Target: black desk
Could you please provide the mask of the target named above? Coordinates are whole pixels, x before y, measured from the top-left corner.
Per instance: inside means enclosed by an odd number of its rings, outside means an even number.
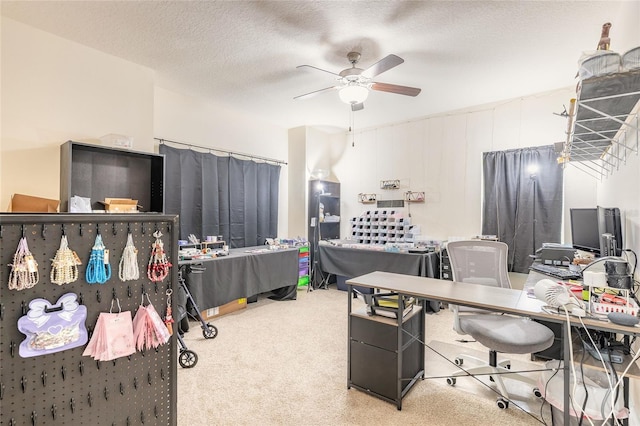
[[[319,244],[319,256],[320,268],[325,272],[348,279],[373,272],[379,271],[434,278],[439,278],[439,256],[437,252],[425,253],[401,253],[336,246],[328,244]],[[438,312],[441,304],[437,301],[429,301],[428,311]]]
[[[279,289],[273,298],[281,300],[295,300],[297,295],[298,272],[298,248],[294,248],[252,253],[247,251],[266,248],[265,246],[231,249],[228,256],[206,259],[184,260],[179,262],[180,265],[201,265],[202,272],[189,272],[185,274],[186,283],[199,309],[202,310],[223,305],[239,298],[247,298],[262,293]]]
[[[439,278],[439,258],[438,253],[401,253],[362,249],[337,246],[325,244],[319,244],[319,259],[321,269],[327,273],[350,278],[366,274],[375,271],[380,271],[435,278]]]

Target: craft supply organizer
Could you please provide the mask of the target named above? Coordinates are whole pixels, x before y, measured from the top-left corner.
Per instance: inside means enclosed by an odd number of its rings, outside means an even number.
[[[81,356],[86,345],[54,353],[22,358],[18,347],[25,337],[18,329],[18,320],[27,313],[31,301],[40,297],[54,304],[62,294],[72,292],[77,294],[79,303],[87,309],[86,327],[90,336],[101,312],[109,312],[113,300],[117,298],[123,311],[130,311],[133,316],[140,305],[143,291],[161,315],[165,313],[167,300],[166,289],[177,289],[177,247],[178,227],[177,216],[154,214],[113,215],[109,214],[1,214],[0,222],[0,425],[176,425],[177,392],[176,373],[178,355],[175,336],[157,348],[108,361],[95,361],[91,356]],[[39,282],[31,288],[20,290],[9,290],[8,283],[14,254],[22,236],[26,237],[30,251],[38,264]],[[61,285],[53,284],[50,279],[52,260],[60,246],[63,233],[67,236],[69,248],[75,251],[82,262],[78,269],[78,281]],[[111,278],[103,284],[88,284],[85,278],[87,265],[97,232],[101,234],[104,244],[110,251]],[[146,274],[156,230],[160,231],[168,260],[176,265],[162,282],[152,282]],[[118,276],[118,265],[130,231],[138,251],[139,279],[122,282]]]

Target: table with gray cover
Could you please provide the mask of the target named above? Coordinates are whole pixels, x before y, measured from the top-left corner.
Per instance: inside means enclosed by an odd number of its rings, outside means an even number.
[[[327,273],[336,275],[341,280],[348,279],[376,271],[434,278],[439,278],[439,256],[438,252],[422,253],[394,252],[338,246],[324,243],[318,246],[320,268]],[[429,302],[428,311],[439,311],[439,302]]]
[[[274,291],[273,299],[282,300],[296,300],[298,277],[298,248],[251,252],[255,250],[265,249],[266,246],[233,249],[229,250],[229,255],[210,259],[197,259],[180,261],[181,267],[186,267],[185,280],[191,294],[200,310],[216,307],[241,298],[248,298],[252,296],[270,291]]]

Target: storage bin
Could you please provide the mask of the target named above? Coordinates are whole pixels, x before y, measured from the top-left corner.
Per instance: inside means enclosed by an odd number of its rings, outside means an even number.
[[[606,51],[599,51],[589,56],[580,63],[579,76],[581,80],[584,79],[619,72],[621,68],[622,61],[621,57],[618,53]]]
[[[640,69],[640,46],[630,50],[623,54],[622,59],[622,63],[623,71],[628,71],[638,69]]]
[[[603,418],[601,412],[609,413],[611,409],[611,398],[608,386],[607,374],[603,371],[597,370],[583,366],[583,374],[577,371],[578,386],[569,386],[576,391],[571,396],[574,402],[572,407],[582,407],[586,397],[585,386],[588,392],[584,413],[594,420],[598,420],[598,424],[602,423]],[[538,380],[538,387],[543,394],[542,396],[555,408],[554,417],[562,419],[564,399],[564,383],[562,370],[555,375],[553,369],[562,368],[563,362],[555,360],[551,360],[545,363],[546,370],[541,373]],[[618,419],[628,418],[628,409],[623,406],[623,390],[621,385],[615,405],[615,414]],[[570,413],[573,421],[579,415],[571,408]],[[590,424],[585,419],[582,424]],[[611,381],[615,384],[616,380],[611,377]],[[573,376],[570,383],[573,383]],[[576,369],[581,368],[576,365]],[[584,383],[582,378],[584,375]]]
[[[305,286],[309,284],[309,281],[310,279],[308,275],[303,276],[299,277],[298,284],[298,286]]]

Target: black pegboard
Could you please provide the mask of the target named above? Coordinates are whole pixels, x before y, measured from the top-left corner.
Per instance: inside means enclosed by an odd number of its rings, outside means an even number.
[[[87,329],[92,330],[100,312],[109,312],[113,293],[118,297],[123,311],[129,310],[134,315],[140,303],[143,290],[147,292],[154,307],[162,315],[166,307],[166,288],[177,288],[177,267],[172,268],[170,275],[161,283],[152,283],[146,276],[146,266],[150,256],[154,230],[161,230],[165,250],[170,261],[178,262],[174,254],[178,233],[177,216],[149,214],[123,215],[83,215],[53,214],[31,215],[3,214],[0,218],[0,425],[176,425],[177,389],[176,377],[177,357],[176,338],[172,337],[169,343],[152,350],[111,361],[98,362],[87,356],[82,356],[85,346],[51,354],[27,358],[20,358],[18,347],[25,336],[17,329],[17,321],[26,311],[31,300],[42,297],[53,303],[64,293],[71,292],[78,294],[87,309]],[[39,264],[40,282],[32,288],[19,291],[8,289],[9,266],[23,232],[28,241],[29,248]],[[59,247],[63,229],[72,250],[76,251],[83,263],[79,268],[79,277],[76,282],[59,286],[50,282],[51,261]],[[104,284],[88,284],[84,278],[87,263],[97,232],[101,233],[105,246],[110,250],[111,278]],[[140,280],[123,282],[118,278],[118,264],[126,243],[128,230],[132,233],[138,252]]]

